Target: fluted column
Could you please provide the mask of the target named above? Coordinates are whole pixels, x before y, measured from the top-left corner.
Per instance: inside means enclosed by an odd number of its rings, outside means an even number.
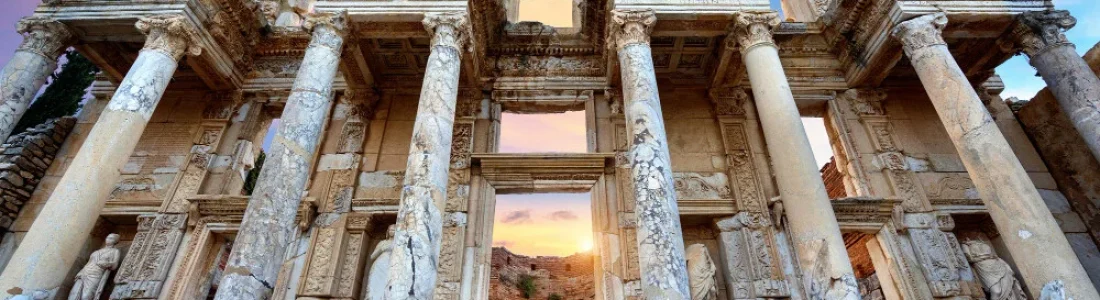
[[[1019,22],[1013,33],[1016,49],[1027,54],[1030,63],[1044,80],[1062,109],[1084,140],[1095,158],[1100,161],[1100,95],[1100,80],[1087,63],[1076,51],[1075,45],[1069,42],[1063,32],[1076,25],[1076,19],[1065,10],[1028,12],[1018,15]]]
[[[333,97],[332,85],[337,72],[342,51],[347,17],[345,13],[318,13],[305,16],[304,28],[312,32],[311,40],[297,74],[277,129],[244,216],[215,298],[219,300],[267,299],[271,296],[288,247],[296,236],[295,218],[312,169],[311,164]]]
[[[432,299],[435,287],[442,234],[442,220],[439,206],[446,202],[448,177],[453,129],[458,90],[461,57],[470,30],[466,12],[428,13],[423,21],[426,30],[432,35],[431,52],[428,59],[411,141],[391,257],[390,277],[387,286],[386,299],[412,299],[425,300]]]
[[[140,19],[136,27],[148,36],[145,45],[78,152],[35,220],[0,278],[0,285],[7,295],[46,293],[53,299],[81,249],[78,245],[84,245],[109,195],[121,177],[119,172],[128,160],[177,67],[178,60],[185,54],[198,55],[202,49],[198,46],[194,28],[190,20],[181,15],[164,15]]]
[[[943,12],[915,18],[897,25],[891,35],[900,40],[928,95],[989,211],[992,218],[1032,295],[1038,297],[1045,285],[1056,286],[1055,281],[1063,282],[1068,296],[1074,299],[1100,299],[1078,259],[1029,177],[973,88],[951,54],[942,36],[942,31],[948,20]]]
[[[56,68],[56,63],[59,55],[68,45],[72,38],[72,34],[64,24],[50,19],[35,17],[29,17],[17,22],[17,29],[25,38],[11,59],[0,72],[0,142],[5,141],[27,109],[31,101],[50,75]]]
[[[775,11],[756,12],[742,12],[735,15],[733,36],[740,46],[743,60],[746,66],[768,151],[773,160],[775,177],[784,205],[791,236],[807,286],[806,290],[813,299],[860,299],[857,285],[841,232],[816,164],[801,118],[779,58],[777,47],[772,38],[772,32],[780,22]]]
[[[631,178],[635,199],[635,213],[637,220],[637,245],[642,288],[645,299],[690,299],[681,226],[671,170],[670,156],[650,47],[650,34],[656,21],[655,13],[651,10],[614,10],[612,14],[612,34],[617,47],[622,80],[625,119],[630,142],[628,153],[632,173]]]

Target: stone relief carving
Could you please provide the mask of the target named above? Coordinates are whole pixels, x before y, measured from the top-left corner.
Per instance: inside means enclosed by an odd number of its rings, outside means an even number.
[[[366,289],[364,293],[364,300],[386,300],[384,296],[386,287],[389,277],[390,254],[392,250],[393,239],[395,231],[395,227],[391,225],[387,230],[386,239],[379,242],[375,247],[370,256],[371,265],[366,280]]]
[[[963,243],[963,250],[967,259],[972,265],[978,278],[989,293],[990,299],[997,300],[1022,300],[1027,299],[1010,266],[996,255],[989,244],[983,240],[975,238],[967,241]]]
[[[972,180],[965,175],[953,175],[941,178],[927,187],[929,198],[944,199],[981,199]]]
[[[674,185],[678,199],[727,199],[731,198],[728,177],[722,173],[713,173],[708,175],[696,173],[673,173]]]
[[[138,217],[138,231],[131,245],[127,255],[114,279],[115,285],[110,299],[155,298],[159,294],[183,237],[187,218],[187,214],[157,214]]]
[[[119,241],[120,235],[112,233],[106,237],[104,247],[92,253],[84,267],[79,271],[75,277],[73,285],[68,298],[70,300],[95,300],[99,299],[109,277],[111,272],[118,268],[121,256],[120,250],[115,247]]]
[[[717,300],[716,269],[715,265],[705,245],[701,244],[694,244],[687,247],[686,252],[687,265],[691,292],[691,300]]]
[[[847,101],[850,109],[855,113],[862,116],[869,115],[884,115],[885,111],[883,106],[883,102],[887,95],[884,91],[876,89],[849,89],[837,96]]]
[[[744,108],[745,103],[749,101],[749,95],[742,88],[712,88],[709,92],[710,99],[714,106],[715,113],[721,116],[735,116],[744,115],[746,112]]]

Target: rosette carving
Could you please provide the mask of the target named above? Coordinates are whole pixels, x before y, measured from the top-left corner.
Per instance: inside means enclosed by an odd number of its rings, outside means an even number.
[[[55,20],[38,17],[29,17],[21,20],[17,23],[17,32],[23,35],[24,39],[17,50],[29,52],[41,55],[50,60],[56,59],[60,54],[69,44],[73,37],[71,32],[66,25]]]
[[[1078,21],[1065,10],[1055,10],[1053,11],[1037,11],[1021,13],[1018,17],[1019,22],[1013,33],[1016,42],[1014,50],[1023,52],[1030,56],[1038,54],[1054,46],[1067,45],[1072,45],[1064,34],[1065,31],[1073,28]]]
[[[461,50],[466,44],[471,35],[468,14],[465,12],[446,12],[442,13],[432,13],[426,14],[422,22],[425,28],[432,37],[431,46],[443,46]]]
[[[616,45],[620,48],[633,44],[649,44],[650,40],[650,34],[657,19],[655,13],[651,8],[646,10],[616,10],[612,11],[612,37]],[[607,43],[610,45],[614,43]]]
[[[942,31],[947,24],[948,20],[945,13],[941,12],[922,16],[906,21],[902,22],[895,27],[891,35],[900,40],[906,53],[912,55],[913,51],[930,46],[937,45],[947,45],[942,36]]]
[[[199,39],[194,26],[184,15],[172,15],[160,15],[141,18],[136,24],[136,28],[147,36],[143,51],[148,50],[161,52],[177,60],[185,54],[192,56],[201,55],[202,49],[198,42]]]
[[[772,33],[780,24],[780,20],[777,12],[773,11],[746,11],[736,13],[734,17],[734,28],[731,33],[740,46],[743,53],[755,46],[764,45],[768,45],[775,46]]]

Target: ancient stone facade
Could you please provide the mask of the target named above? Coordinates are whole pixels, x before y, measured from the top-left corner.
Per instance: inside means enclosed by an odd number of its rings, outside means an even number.
[[[21,151],[32,162],[1,168],[2,221],[0,299],[63,299],[77,286],[111,299],[490,299],[497,268],[533,265],[542,272],[571,274],[589,281],[574,285],[584,299],[984,299],[988,296],[1042,299],[1100,299],[1095,286],[1100,278],[1098,210],[1100,203],[1095,111],[1099,49],[1078,58],[1062,33],[1076,22],[1048,1],[783,0],[783,17],[764,0],[668,1],[644,0],[574,0],[573,28],[516,20],[518,1],[190,0],[49,0],[17,27],[27,40],[0,74],[0,138],[20,115],[63,47],[74,47],[102,70],[67,139],[61,123],[36,130]],[[509,254],[491,247],[497,193],[591,192],[594,248],[588,261],[508,263]],[[500,153],[502,113],[554,113],[584,111],[587,153]],[[1051,87],[1016,114],[999,94],[1005,88],[993,69],[1015,54],[1027,55]],[[835,158],[825,169],[818,169],[801,119],[805,117],[823,118]],[[112,274],[90,290],[87,267]],[[117,264],[100,259],[103,249],[121,256]],[[22,179],[22,190],[5,187]]]

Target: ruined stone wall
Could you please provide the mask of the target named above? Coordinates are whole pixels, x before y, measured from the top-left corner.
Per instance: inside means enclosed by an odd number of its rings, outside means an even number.
[[[45,175],[47,169],[54,159],[58,151],[76,122],[75,117],[64,117],[59,119],[50,120],[45,123],[29,128],[24,132],[10,137],[0,148],[0,202],[0,227],[5,229],[9,227],[17,216],[23,205],[29,201],[31,194]]]
[[[589,253],[578,253],[571,255],[562,257],[554,256],[528,256],[516,254],[503,247],[493,247],[492,252],[492,264],[495,269],[507,267],[528,268],[532,270],[547,270],[551,276],[574,277],[592,274],[593,266],[592,255]]]

